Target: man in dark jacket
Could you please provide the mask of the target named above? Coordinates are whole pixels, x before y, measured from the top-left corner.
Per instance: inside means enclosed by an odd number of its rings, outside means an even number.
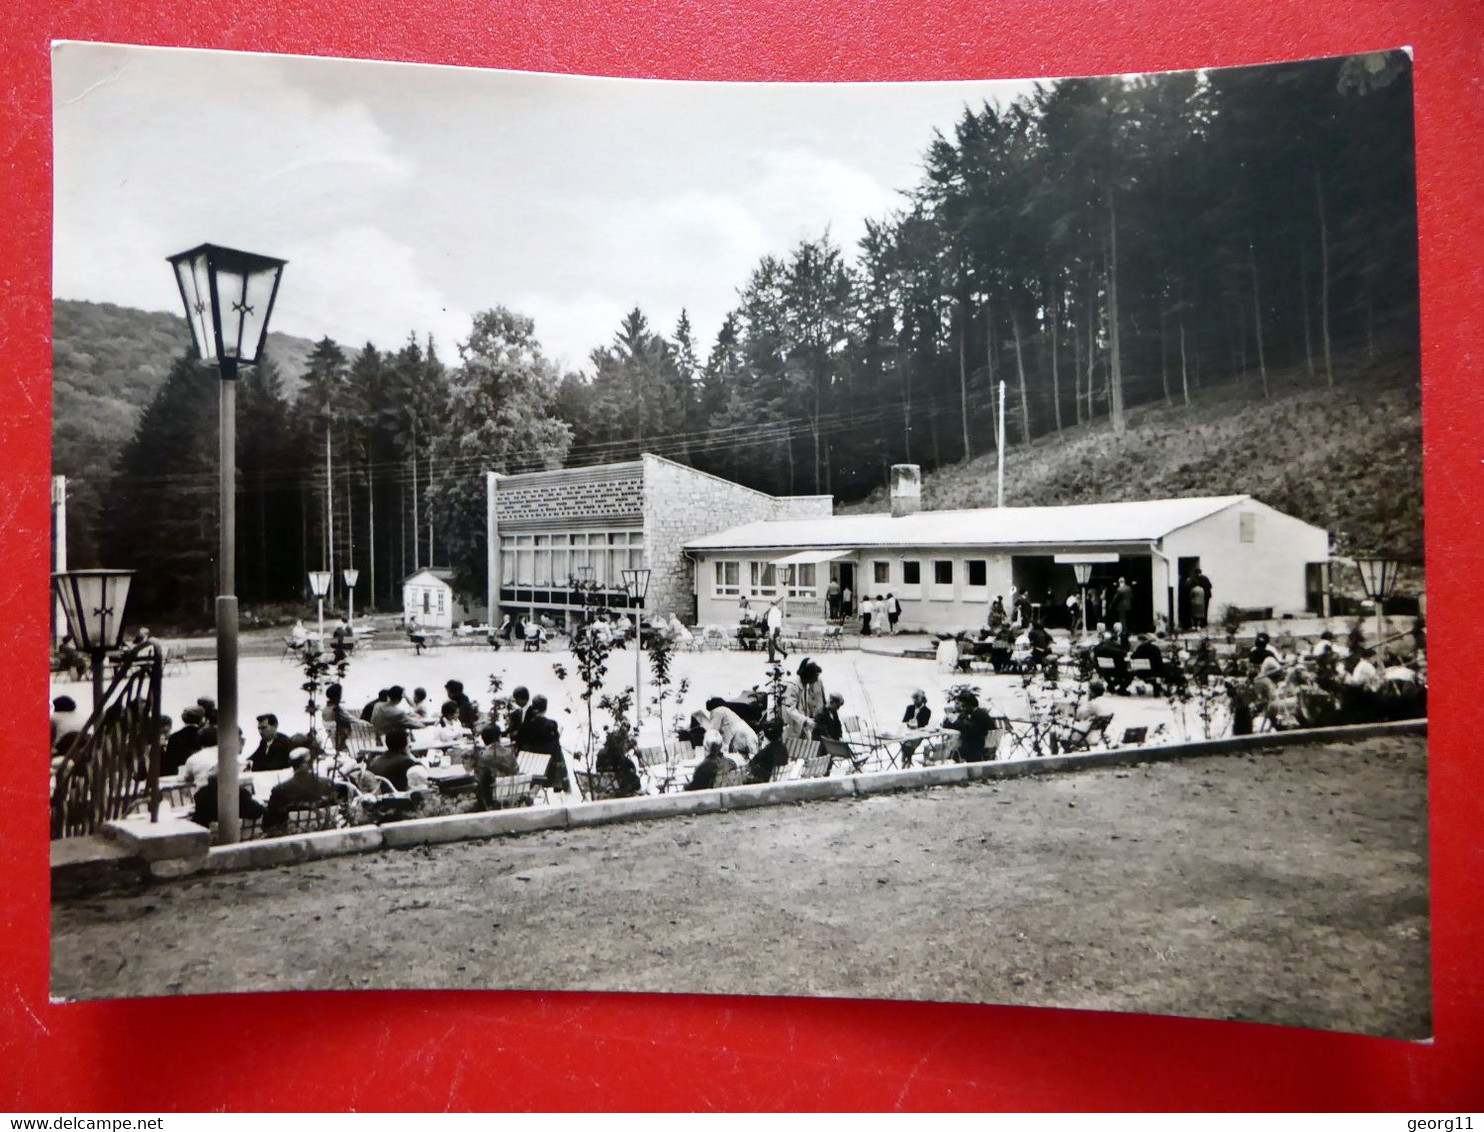
[[[710,732],[707,739],[705,756],[693,773],[691,780],[685,787],[685,791],[693,791],[713,788],[719,775],[733,766],[723,753],[721,737],[718,733]]]
[[[314,753],[310,748],[301,746],[293,749],[288,757],[294,773],[291,777],[273,788],[262,818],[262,827],[265,834],[276,834],[286,830],[292,810],[332,804],[340,800],[346,788],[313,773]]]
[[[290,754],[293,748],[287,737],[278,733],[279,721],[274,713],[266,713],[256,717],[261,742],[249,759],[249,768],[254,771],[281,770],[290,768]]]
[[[994,730],[993,719],[972,692],[962,691],[955,701],[956,713],[943,721],[943,727],[959,732],[959,758],[965,762],[994,761],[998,751],[986,749],[986,741],[990,732]]]
[[[406,728],[394,727],[387,731],[384,737],[385,750],[374,757],[366,768],[373,774],[388,780],[394,789],[400,792],[408,789],[407,771],[417,763],[408,752],[409,738]]]
[[[826,705],[814,718],[815,738],[843,739],[843,727],[838,710],[844,704],[843,696],[838,693],[830,693],[827,698]]]
[[[182,727],[171,734],[162,753],[160,771],[161,775],[174,775],[180,772],[187,759],[202,748],[201,731],[206,716],[199,707],[193,705],[185,708],[181,713]]]

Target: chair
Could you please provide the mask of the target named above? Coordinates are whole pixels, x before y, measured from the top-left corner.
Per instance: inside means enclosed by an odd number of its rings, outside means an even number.
[[[745,784],[745,770],[733,767],[718,773],[712,789],[717,789],[741,786]]]
[[[350,754],[359,761],[365,762],[375,755],[384,752],[385,748],[375,730],[369,722],[361,719],[352,719],[346,739],[347,748]]]
[[[290,809],[288,813],[288,822],[286,826],[273,832],[259,831],[263,836],[288,836],[329,830],[337,828],[340,822],[340,807],[338,802],[330,802]]]
[[[527,752],[518,752],[517,757],[518,773],[532,778],[540,782],[544,782],[548,775],[552,756],[547,754],[539,754]]]
[[[1107,745],[1107,728],[1112,725],[1113,715],[1096,716],[1082,724],[1074,724],[1060,741],[1061,751],[1090,751],[1093,740],[1097,740]]]
[[[844,741],[825,737],[818,740],[823,751],[832,766],[835,761],[847,762],[851,768],[851,773],[860,773],[869,758],[869,754],[860,752]]]
[[[187,671],[189,667],[189,661],[183,646],[179,648],[166,648],[163,657],[163,674],[168,675],[175,673]]]
[[[831,756],[820,748],[815,752],[804,757],[800,770],[799,777],[803,779],[808,779],[828,777],[831,765]]]
[[[492,805],[494,809],[513,808],[519,806],[528,806],[532,804],[536,783],[530,779],[520,775],[513,777],[496,777],[492,784]]]
[[[785,740],[790,762],[801,761],[816,755],[818,751],[818,743],[815,739],[803,738],[794,738]]]
[[[858,735],[862,734],[864,730],[862,722],[859,716],[852,715],[841,718],[842,731],[847,734],[852,735]]]
[[[589,801],[595,801],[614,798],[622,796],[616,775],[606,772],[573,771],[573,775],[576,780],[579,793]]]

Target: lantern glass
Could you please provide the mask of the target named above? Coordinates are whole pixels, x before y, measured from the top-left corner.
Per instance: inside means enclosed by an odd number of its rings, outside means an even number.
[[[1400,563],[1393,559],[1381,558],[1356,558],[1355,563],[1368,597],[1379,602],[1387,598],[1396,584]]]
[[[86,652],[106,651],[121,646],[123,634],[123,615],[134,571],[98,569],[66,572],[53,575],[55,588],[62,603],[69,628],[78,647]]]
[[[285,261],[208,244],[171,257],[198,355],[203,361],[220,363],[226,359],[252,365],[260,359],[279,282]]]
[[[322,598],[328,594],[332,576],[329,571],[311,571],[309,575],[311,590],[315,597]]]
[[[342,575],[345,585],[349,588],[354,588],[358,580],[359,574],[358,569],[352,568],[345,568]]]
[[[1086,586],[1090,580],[1093,564],[1086,562],[1073,563],[1073,567],[1076,580],[1079,586]]]
[[[642,603],[647,595],[647,589],[651,573],[650,569],[624,569],[622,574],[625,587],[637,603]]]

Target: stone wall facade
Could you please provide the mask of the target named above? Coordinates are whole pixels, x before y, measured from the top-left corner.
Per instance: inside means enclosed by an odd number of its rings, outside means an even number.
[[[774,497],[651,454],[643,455],[644,527],[648,566],[652,571],[647,608],[662,615],[678,614],[682,621],[693,622],[696,615],[694,563],[684,554],[685,543],[717,531],[757,521],[831,516],[833,509],[832,496]]]

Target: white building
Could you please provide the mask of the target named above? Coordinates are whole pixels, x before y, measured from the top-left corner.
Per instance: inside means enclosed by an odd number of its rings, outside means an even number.
[[[1327,611],[1329,533],[1244,495],[1050,507],[1015,507],[919,512],[916,468],[902,467],[893,474],[893,513],[746,523],[690,540],[685,549],[697,562],[697,615],[700,623],[734,622],[740,596],[765,605],[788,583],[787,617],[819,621],[826,616],[826,592],[831,579],[855,598],[894,596],[901,602],[903,628],[948,632],[982,625],[996,594],[1009,604],[1012,588],[1027,591],[1052,625],[1067,623],[1066,598],[1079,592],[1074,563],[1091,564],[1090,587],[1104,593],[1124,577],[1134,589],[1131,630],[1185,623],[1187,586],[1180,583],[1197,569],[1211,582],[1210,624],[1227,605],[1274,616]]]
[[[479,613],[458,599],[451,584],[454,574],[451,570],[440,568],[421,568],[405,578],[402,584],[404,618],[407,624],[430,628],[450,628]]]

